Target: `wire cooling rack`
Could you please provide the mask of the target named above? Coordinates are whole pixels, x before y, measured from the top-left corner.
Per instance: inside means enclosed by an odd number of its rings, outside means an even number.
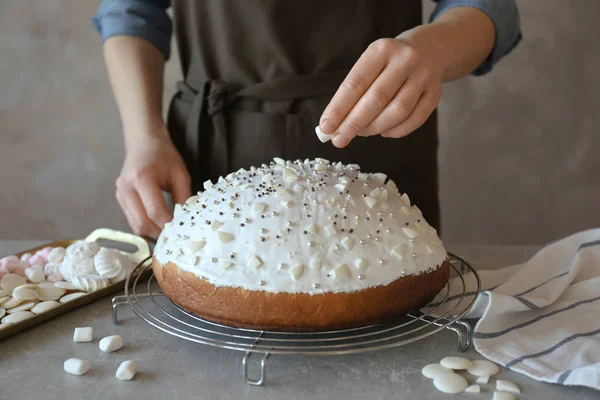
[[[259,386],[263,385],[266,377],[267,361],[272,354],[293,355],[337,355],[366,352],[397,347],[423,339],[444,329],[449,329],[457,333],[459,350],[464,351],[470,347],[472,341],[470,325],[460,319],[471,307],[480,290],[480,280],[476,272],[468,262],[453,254],[449,254],[450,263],[453,270],[451,275],[459,277],[452,282],[462,287],[452,288],[453,296],[449,297],[451,290],[449,281],[442,291],[442,298],[429,312],[409,314],[390,323],[340,330],[316,332],[280,332],[235,328],[202,319],[181,309],[169,300],[161,291],[152,272],[150,257],[137,265],[127,280],[124,295],[114,297],[112,301],[112,315],[114,324],[118,323],[117,310],[119,306],[128,304],[135,314],[151,325],[171,335],[197,343],[246,352],[243,358],[243,375],[247,384]],[[250,358],[253,354],[262,355],[260,362],[260,375],[256,378],[249,377],[249,366]],[[468,272],[473,273],[477,287],[467,289],[464,276]],[[473,294],[472,300],[466,299]]]

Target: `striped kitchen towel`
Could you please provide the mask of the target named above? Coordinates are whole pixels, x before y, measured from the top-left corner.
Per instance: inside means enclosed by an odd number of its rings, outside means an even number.
[[[474,345],[476,350],[485,357],[510,369],[540,381],[570,385],[582,385],[600,390],[600,228],[578,233],[549,245],[538,252],[526,263],[498,270],[478,270],[484,289],[465,318],[478,318],[474,333]],[[455,305],[460,297],[455,297],[462,285],[454,277],[450,283],[449,300],[436,310],[435,314],[442,313]],[[467,288],[472,287],[474,276],[466,276]]]

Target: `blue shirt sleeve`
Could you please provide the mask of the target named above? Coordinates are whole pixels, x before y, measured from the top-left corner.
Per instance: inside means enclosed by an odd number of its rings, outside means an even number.
[[[433,21],[445,12],[452,8],[465,6],[474,7],[482,11],[488,15],[494,23],[496,35],[496,39],[494,47],[488,58],[477,68],[471,73],[474,75],[482,75],[488,73],[499,60],[510,52],[521,41],[522,37],[520,26],[520,18],[518,8],[515,0],[433,0],[438,3],[429,20]]]
[[[146,40],[152,44],[168,59],[171,51],[172,22],[166,11],[170,6],[171,0],[103,0],[99,7],[97,12],[91,19],[93,25],[100,34],[103,41],[112,36],[119,35],[129,35],[138,37]]]

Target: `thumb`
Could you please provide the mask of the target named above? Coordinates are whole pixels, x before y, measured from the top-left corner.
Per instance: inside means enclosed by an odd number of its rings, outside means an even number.
[[[181,169],[177,168],[172,172],[171,181],[171,192],[173,203],[177,203],[182,204],[191,196],[191,182],[189,174],[185,168]]]

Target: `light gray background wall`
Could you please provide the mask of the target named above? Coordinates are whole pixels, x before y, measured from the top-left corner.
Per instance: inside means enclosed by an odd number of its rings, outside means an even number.
[[[446,85],[440,107],[441,163],[441,187],[445,241],[453,243],[533,244],[542,243],[582,229],[600,226],[600,78],[600,26],[597,21],[600,5],[597,0],[580,0],[568,3],[561,0],[519,0],[525,39],[516,51],[501,63],[492,74],[482,78],[469,78]],[[114,182],[120,170],[123,152],[119,121],[106,79],[98,37],[88,22],[99,2],[74,0],[4,0],[0,5],[0,239],[36,238],[51,239],[83,237],[96,227],[128,228],[114,197]],[[167,66],[166,95],[170,95],[179,73],[175,55]],[[425,0],[425,10],[431,10],[432,3]]]

